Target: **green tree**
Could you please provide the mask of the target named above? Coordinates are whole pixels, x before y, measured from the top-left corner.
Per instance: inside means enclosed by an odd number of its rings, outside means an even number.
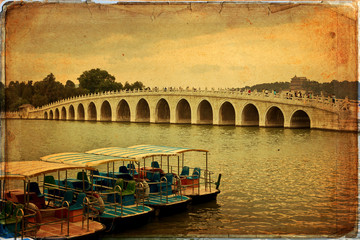
[[[67,80],[66,84],[65,85],[66,88],[70,88],[74,89],[75,87],[75,83],[70,80]]]
[[[124,89],[129,90],[133,89],[132,88],[132,87],[126,80],[124,87]]]
[[[132,84],[132,88],[135,89],[143,89],[145,87],[143,83],[138,81],[136,81],[136,82]]]
[[[21,98],[26,100],[27,102],[31,103],[32,98],[33,94],[33,84],[32,86],[33,81],[28,81],[28,82],[26,85],[24,82],[25,85],[22,91],[22,93]]]
[[[33,105],[37,107],[38,106],[44,105],[45,99],[47,99],[47,103],[54,102],[59,100],[65,98],[65,89],[64,85],[59,82],[55,81],[55,77],[51,72],[50,74],[46,76],[43,80],[34,84],[34,96],[36,96],[32,98],[33,102]],[[40,97],[40,96],[44,96],[45,97]]]
[[[115,81],[115,77],[107,72],[106,70],[102,70],[98,68],[94,69],[92,69],[88,71],[83,72],[78,78],[77,80],[79,81],[80,87],[89,90],[90,93],[93,93],[101,91],[106,91],[117,90],[121,89],[122,86],[116,83]]]

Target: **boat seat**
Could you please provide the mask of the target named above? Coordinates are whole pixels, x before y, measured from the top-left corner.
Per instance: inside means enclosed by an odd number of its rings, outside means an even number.
[[[122,173],[127,173],[128,175],[129,172],[126,166],[120,166],[119,168],[119,172]]]
[[[44,196],[41,192],[40,190],[37,182],[30,182],[28,185],[28,191],[31,192],[35,192],[38,197],[44,197]]]
[[[159,163],[157,161],[153,161],[152,163],[151,161],[151,167],[156,168],[160,168]]]
[[[83,207],[83,202],[86,196],[86,194],[84,193],[79,193],[77,196],[76,203],[71,206],[70,207],[69,209],[70,211],[82,209]]]
[[[127,167],[130,173],[134,175],[137,175],[138,174],[135,166],[133,163],[131,163],[127,165]]]
[[[114,191],[118,191],[118,188],[115,187],[118,186],[121,188],[121,191],[125,190],[124,189],[124,180],[121,178],[120,178],[116,180],[114,187]]]
[[[194,168],[192,176],[186,178],[189,179],[199,179],[200,175],[201,169],[196,167],[197,168]]]
[[[146,177],[149,181],[153,181],[154,173],[155,172],[147,171],[146,172]]]
[[[180,174],[180,177],[188,177],[189,175],[189,167],[187,166],[183,166],[182,170]]]
[[[85,186],[85,190],[87,191],[91,190],[91,188],[89,180],[87,176],[86,172],[78,172],[77,174],[77,178],[75,179],[82,181],[84,180]],[[76,183],[74,184],[73,182],[74,187],[78,189],[83,189],[82,182],[81,183],[81,184]]]
[[[61,204],[57,204],[55,205],[59,207],[63,206],[63,204],[65,201],[68,202],[69,206],[71,206],[72,205],[74,192],[71,190],[67,190],[64,194],[64,196],[61,202]]]
[[[89,182],[86,172],[78,172],[77,175],[77,179],[79,180],[83,180]]]
[[[160,192],[160,188],[162,193],[163,194],[168,195],[172,194],[172,188],[173,178],[173,174],[171,173],[167,173],[165,176],[165,177],[167,180],[167,182],[161,182],[158,184],[158,188]]]
[[[159,192],[158,183],[160,183],[160,172],[154,172],[153,175],[152,179],[148,179],[151,180],[149,184],[150,189],[150,193]]]
[[[114,189],[112,190],[108,190],[108,192],[119,192],[119,189],[115,186],[119,186],[121,189],[123,195],[124,189],[124,180],[122,178],[118,178],[120,179],[117,179],[114,185]],[[108,194],[107,197],[107,201],[110,202],[114,202],[114,198],[115,194]],[[120,194],[116,193],[116,202],[120,202]]]
[[[50,175],[49,176],[45,176],[44,179],[44,185],[46,189],[45,190],[48,194],[53,195],[59,195],[59,191],[56,186],[57,185],[54,177]]]
[[[136,181],[132,180],[128,182],[126,188],[122,193],[123,196],[129,195],[133,195],[135,194],[136,186]]]

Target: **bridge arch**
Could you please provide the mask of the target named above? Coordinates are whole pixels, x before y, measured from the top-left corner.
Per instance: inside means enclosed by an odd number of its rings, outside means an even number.
[[[117,107],[117,121],[127,122],[131,122],[130,121],[131,114],[129,105],[127,101],[123,99],[119,102],[119,103]]]
[[[59,110],[57,107],[55,110],[55,115],[54,119],[57,120],[59,120]]]
[[[296,110],[292,115],[290,121],[290,128],[310,128],[311,126],[311,121],[309,115],[303,110]]]
[[[83,104],[80,103],[77,108],[77,120],[85,120],[85,110]]]
[[[176,123],[191,124],[191,108],[189,103],[186,99],[182,99],[177,103],[176,110]]]
[[[67,115],[65,106],[63,106],[61,110],[61,120],[66,120]]]
[[[49,118],[51,121],[54,117],[53,111],[51,109],[49,112]]]
[[[75,106],[71,105],[69,107],[68,113],[69,111],[68,118],[70,120],[75,120],[75,112],[74,107]]]
[[[150,110],[148,102],[143,98],[141,98],[138,102],[136,108],[136,122],[150,122]]]
[[[198,124],[213,124],[213,109],[209,101],[207,100],[202,100],[198,106],[198,112],[197,110],[198,118]]]
[[[247,103],[249,104],[246,104],[242,111],[241,125],[244,126],[259,126],[259,111],[255,105],[251,103]]]
[[[48,114],[45,110],[44,115],[44,119],[47,120],[48,118]]]
[[[163,98],[161,98],[158,102],[156,106],[155,113],[155,118],[156,116],[155,122],[158,123],[170,123],[170,108],[168,102]]]
[[[112,119],[112,113],[110,103],[106,100],[102,103],[100,111],[101,114],[100,115],[100,121],[111,121]]]
[[[227,101],[221,105],[219,112],[219,124],[222,125],[235,125],[236,114],[235,113],[235,109],[232,103],[231,103]]]
[[[96,107],[94,103],[95,102],[91,102],[88,106],[88,120],[92,121],[96,121],[97,119],[97,112]]]
[[[265,120],[265,126],[268,127],[284,127],[284,116],[283,112],[280,108],[276,106],[271,106],[266,113]]]

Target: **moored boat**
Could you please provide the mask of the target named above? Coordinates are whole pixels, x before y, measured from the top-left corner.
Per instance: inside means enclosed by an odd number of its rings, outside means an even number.
[[[138,164],[137,168],[128,169],[129,172],[133,171],[134,179],[138,182],[143,184],[146,188],[143,200],[145,205],[150,206],[155,209],[155,215],[167,215],[178,212],[186,211],[189,203],[191,202],[191,198],[184,195],[182,191],[181,182],[176,180],[176,176],[168,170],[163,170],[159,165],[155,165],[153,159],[157,157],[169,156],[172,154],[162,153],[158,153],[149,151],[137,150],[128,148],[114,147],[107,148],[103,148],[87,151],[87,153],[92,154],[129,158],[136,159]],[[121,166],[118,171],[121,172]],[[134,170],[137,170],[135,175]]]
[[[139,226],[141,224],[147,223],[154,210],[139,200],[144,191],[143,185],[129,178],[130,174],[126,174],[126,179],[117,178],[119,175],[124,176],[115,172],[115,163],[119,163],[123,164],[128,161],[133,165],[138,160],[131,158],[117,157],[84,153],[60,153],[41,157],[43,161],[59,162],[69,164],[73,164],[85,167],[90,167],[95,168],[91,171],[85,172],[79,172],[76,179],[71,179],[65,182],[59,179],[60,184],[69,189],[80,189],[86,193],[90,197],[95,196],[99,203],[95,208],[98,213],[97,219],[106,225],[106,231],[111,232],[120,231],[127,228]]]
[[[49,192],[54,191],[62,192],[62,189],[55,189],[46,185],[45,181],[46,175],[56,173],[60,174],[60,171],[69,171],[77,169],[85,169],[82,167],[58,163],[48,163],[41,161],[15,161],[3,163],[3,169],[0,178],[3,188],[1,192],[1,202],[2,214],[0,222],[2,232],[2,236],[7,237],[12,234],[14,238],[18,237],[23,238],[50,239],[85,239],[87,238],[96,239],[99,233],[105,229],[103,224],[90,219],[90,211],[91,205],[87,198],[75,193],[68,194],[71,198],[66,199],[64,194],[59,194],[56,198]],[[72,201],[73,198],[77,200]]]
[[[130,149],[146,151],[154,153],[163,154],[168,154],[169,156],[176,156],[175,161],[176,163],[171,165],[168,158],[166,163],[173,173],[180,177],[181,181],[181,185],[183,189],[183,194],[186,196],[191,197],[193,204],[205,202],[215,200],[220,192],[219,188],[221,179],[221,174],[218,175],[216,183],[214,180],[214,174],[209,168],[208,150],[192,148],[174,147],[165,146],[149,145],[137,145],[128,147]],[[190,152],[196,153],[197,152],[205,154],[205,160],[202,167],[197,166],[189,167],[190,162],[185,160],[185,153]],[[174,157],[172,157],[171,163],[175,162],[173,161]]]

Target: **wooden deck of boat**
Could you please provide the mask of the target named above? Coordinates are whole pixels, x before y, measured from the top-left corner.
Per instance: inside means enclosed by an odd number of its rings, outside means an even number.
[[[162,196],[161,199],[159,195],[151,195],[145,200],[145,204],[157,205],[168,204],[174,204],[189,200],[189,198],[185,196],[173,195],[168,195],[168,198],[165,197],[167,196]]]
[[[69,225],[69,236],[67,236],[67,222],[63,223],[63,231],[61,234],[61,223],[56,223],[47,225],[43,225],[36,234],[36,238],[45,238],[53,236],[53,237],[62,238],[66,239],[67,238],[79,237],[82,236],[95,234],[97,232],[103,230],[104,226],[100,223],[95,221],[89,220],[89,232],[87,229],[87,224],[88,223],[84,222],[84,226],[82,229],[82,221],[74,222],[70,222]],[[45,219],[43,219],[44,224],[46,222],[51,222],[59,220],[58,218],[54,217],[49,217]]]
[[[100,216],[100,217],[105,218],[110,218],[125,217],[129,217],[137,215],[145,214],[150,212],[153,210],[149,207],[145,206],[138,205],[140,206],[133,205],[127,206],[123,206],[122,213],[121,212],[121,207],[119,204],[115,210],[115,206],[108,206],[108,204],[105,208],[105,210]]]

